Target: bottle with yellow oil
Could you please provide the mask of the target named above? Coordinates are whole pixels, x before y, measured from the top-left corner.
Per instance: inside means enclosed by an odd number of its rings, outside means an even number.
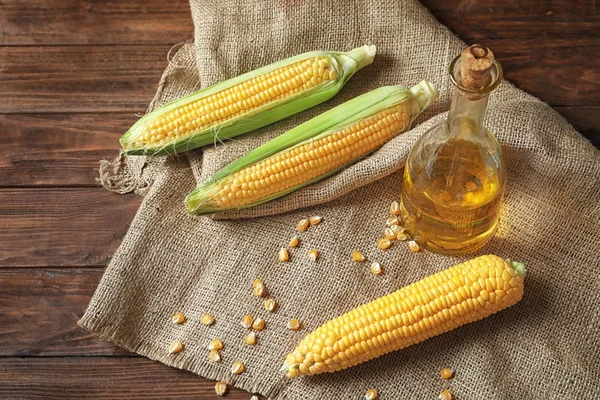
[[[404,180],[401,197],[401,211],[405,228],[420,245],[433,251],[448,254],[463,254],[478,250],[489,240],[495,231],[506,183],[506,170],[500,145],[494,136],[483,124],[489,95],[502,81],[503,73],[491,50],[480,45],[473,45],[466,49],[450,65],[450,76],[455,89],[447,121],[432,128],[419,139],[408,156],[404,172]]]

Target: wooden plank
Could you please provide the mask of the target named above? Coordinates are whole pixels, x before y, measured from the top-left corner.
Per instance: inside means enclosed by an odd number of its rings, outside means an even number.
[[[100,357],[67,357],[53,358],[4,358],[0,360],[0,398],[13,399],[107,399],[213,399],[217,397],[214,391],[214,381],[210,381],[188,372],[169,367],[146,358]],[[229,386],[226,398],[232,400],[248,400],[251,394]]]
[[[5,0],[0,3],[0,45],[48,45],[81,44],[173,44],[193,37],[193,27],[188,0],[172,0],[167,2],[159,0],[114,1],[32,0],[34,1]]]
[[[14,47],[0,48],[0,59],[4,59],[3,72],[0,76],[0,96],[5,99],[0,105],[0,113],[94,112],[141,112],[153,96],[158,80],[166,64],[167,46],[81,46],[59,47]],[[509,39],[488,39],[483,42],[494,50],[505,68],[507,78],[513,80],[516,85],[538,96],[552,105],[586,105],[598,103],[600,95],[600,67],[593,61],[600,56],[600,49],[595,38],[569,39],[540,39],[515,40]]]
[[[0,189],[0,267],[59,266],[104,266],[117,248],[126,232],[130,223],[134,216],[141,201],[140,197],[134,194],[126,195],[117,195],[99,188],[25,189]]]
[[[481,42],[492,49],[504,68],[505,77],[518,87],[532,94],[553,106],[562,106],[591,105],[600,103],[600,64],[595,61],[600,57],[600,47],[596,38],[574,38],[561,40],[557,39],[525,39],[521,40],[503,39],[487,39]]]
[[[600,15],[597,10],[597,2],[593,0],[554,0],[550,1],[528,0],[507,1],[503,0],[479,0],[475,1],[453,0],[420,0],[437,19],[464,39],[503,38],[513,38],[519,40],[525,38],[539,38],[596,37],[600,37]]]
[[[0,357],[13,356],[59,356],[134,355],[78,327],[77,322],[83,314],[101,278],[103,269],[0,269]]]
[[[132,46],[94,46],[8,47],[0,48],[1,69],[0,80],[0,95],[3,100],[0,104],[0,113],[131,112],[129,113],[143,112],[154,95],[161,75],[168,63],[166,58],[170,45],[134,45]]]
[[[129,114],[0,114],[0,149],[0,187],[24,187],[31,186],[46,187],[69,186],[98,186],[97,181],[99,160],[112,158],[118,155],[120,137],[138,118],[134,113]]]

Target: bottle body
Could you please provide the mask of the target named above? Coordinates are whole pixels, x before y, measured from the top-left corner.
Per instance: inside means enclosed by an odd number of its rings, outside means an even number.
[[[448,120],[432,128],[418,140],[408,157],[404,171],[404,179],[401,197],[401,210],[404,226],[410,234],[420,245],[433,251],[448,254],[463,254],[476,251],[489,241],[497,226],[506,183],[506,172],[501,147],[494,136],[483,124],[489,91],[478,93],[468,92],[456,87]]]

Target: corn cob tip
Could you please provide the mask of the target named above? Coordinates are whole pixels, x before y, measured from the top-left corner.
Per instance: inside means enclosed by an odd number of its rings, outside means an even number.
[[[427,80],[423,80],[416,85],[415,85],[409,89],[415,98],[421,110],[426,108],[433,103],[438,99],[439,95],[438,91],[435,85],[431,82]]]
[[[290,364],[286,359],[279,371],[285,374],[290,378],[294,378],[298,375],[291,372],[298,369],[298,364]]]
[[[513,267],[515,271],[518,275],[522,275],[525,276],[527,272],[527,269],[525,264],[521,262],[509,259],[506,259],[506,262]]]
[[[354,49],[347,53],[346,54],[351,58],[356,61],[358,65],[357,70],[359,70],[366,66],[370,65],[373,61],[376,54],[376,45],[364,45],[364,46]]]

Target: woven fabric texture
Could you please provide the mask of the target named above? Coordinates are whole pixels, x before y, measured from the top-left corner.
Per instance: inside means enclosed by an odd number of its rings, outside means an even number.
[[[416,1],[221,1],[191,0],[195,28],[195,44],[183,45],[166,71],[153,107],[198,89],[199,78],[205,86],[294,54],[315,49],[346,50],[365,44],[377,44],[378,52],[374,64],[359,72],[333,100],[287,120],[185,157],[136,161],[125,157],[115,171],[129,170],[130,181],[150,165],[153,182],[123,242],[113,258],[79,325],[128,349],[161,362],[276,399],[356,399],[375,386],[383,399],[433,399],[448,385],[439,378],[440,367],[450,366],[457,372],[450,385],[458,399],[590,399],[599,397],[600,363],[600,153],[549,106],[505,83],[492,94],[486,123],[504,146],[508,170],[508,187],[497,234],[479,254],[492,253],[526,262],[528,268],[523,301],[493,316],[422,343],[338,373],[288,380],[277,370],[302,337],[334,316],[466,259],[425,252],[413,253],[401,242],[384,252],[375,247],[388,217],[389,204],[400,195],[402,163],[416,139],[447,116],[451,86],[446,70],[450,61],[464,46]],[[265,206],[229,215],[230,220],[187,216],[182,201],[197,183],[237,156],[301,122],[352,97],[383,84],[413,84],[424,78],[430,79],[440,87],[441,100],[416,121],[415,128],[393,140],[371,156],[327,180]],[[323,216],[323,223],[300,234],[301,246],[291,250],[290,263],[278,263],[277,253],[296,233],[297,220],[312,215]],[[267,320],[256,346],[246,346],[240,320],[247,313]],[[264,310],[261,299],[252,296],[252,281],[260,277],[280,306],[274,314]],[[386,273],[373,276],[366,265],[353,262],[350,256],[355,249],[380,262]],[[217,336],[225,342],[221,363],[209,362],[207,343]],[[301,318],[304,328],[296,333],[285,329],[290,318]],[[178,338],[186,348],[176,355],[167,354],[167,346]],[[239,376],[230,374],[231,363],[242,360],[248,370]],[[172,324],[170,316],[178,310],[189,318],[183,325]],[[199,320],[205,311],[214,315],[217,323],[207,328]],[[317,262],[311,261],[305,253],[315,247],[321,252]]]

